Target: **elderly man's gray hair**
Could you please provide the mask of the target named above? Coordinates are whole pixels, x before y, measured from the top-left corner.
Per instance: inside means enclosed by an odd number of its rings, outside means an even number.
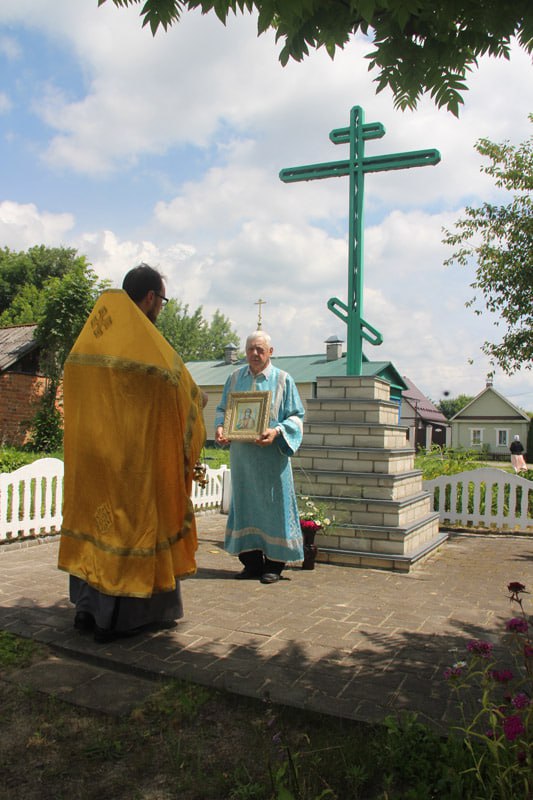
[[[257,330],[247,336],[246,343],[246,348],[248,348],[250,342],[256,340],[263,340],[268,348],[272,347],[271,338],[265,331],[261,330]]]

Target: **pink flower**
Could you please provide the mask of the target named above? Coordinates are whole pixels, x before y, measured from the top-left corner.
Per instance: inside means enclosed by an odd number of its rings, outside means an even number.
[[[504,719],[503,726],[505,736],[508,741],[513,741],[520,736],[525,733],[525,728],[519,715],[512,715]]]
[[[514,675],[509,669],[505,669],[503,670],[492,670],[491,675],[494,680],[501,683],[506,683],[513,679]]]
[[[533,658],[533,646],[529,643],[526,642],[524,645],[524,654],[525,658]]]
[[[312,531],[316,531],[322,527],[312,520],[300,519],[300,526],[302,530]]]
[[[520,633],[527,633],[528,629],[528,625],[525,619],[519,618],[513,618],[506,622],[506,629],[513,632]]]
[[[518,692],[515,696],[511,701],[512,705],[517,709],[522,709],[528,707],[530,703],[530,698],[523,692]]]
[[[462,667],[455,665],[454,666],[446,668],[443,674],[446,680],[452,680],[458,678],[462,675]]]
[[[491,657],[493,647],[492,643],[481,640],[472,640],[467,643],[467,650],[475,654],[487,659]]]

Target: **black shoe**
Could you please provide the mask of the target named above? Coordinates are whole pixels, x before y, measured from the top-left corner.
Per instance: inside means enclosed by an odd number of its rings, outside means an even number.
[[[92,632],[95,628],[95,620],[92,614],[82,611],[78,611],[80,612],[76,612],[74,620],[74,628],[81,632]]]
[[[111,629],[107,629],[101,628],[95,625],[94,630],[94,641],[98,643],[109,643],[114,641],[118,638],[118,634],[115,630]]]
[[[255,573],[246,568],[245,568],[240,572],[233,577],[238,580],[258,580],[261,576],[259,573]]]
[[[260,582],[264,584],[272,584],[278,582],[280,579],[280,575],[276,573],[265,573],[260,577]]]
[[[170,630],[176,628],[178,624],[176,620],[163,620],[161,621],[155,622],[148,625],[146,629],[150,630],[158,631],[163,630]]]
[[[110,643],[119,639],[132,637],[140,634],[146,631],[147,626],[130,629],[126,631],[118,631],[114,629],[104,629],[94,625],[94,641],[97,643]]]

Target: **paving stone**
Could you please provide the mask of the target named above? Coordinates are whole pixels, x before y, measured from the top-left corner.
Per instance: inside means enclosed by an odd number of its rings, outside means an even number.
[[[513,579],[528,584],[527,570],[533,558],[533,537],[481,535],[453,536],[441,549],[408,574],[319,563],[314,571],[286,569],[284,581],[272,586],[232,580],[241,565],[221,550],[226,518],[216,513],[199,516],[198,574],[182,582],[185,616],[175,629],[101,645],[73,630],[73,609],[68,599],[68,576],[56,569],[58,538],[28,547],[0,546],[0,627],[52,647],[53,658],[16,673],[16,680],[28,680],[26,685],[90,707],[125,714],[154,688],[155,678],[178,678],[261,699],[268,693],[272,701],[372,723],[383,720],[387,714],[414,711],[437,727],[454,718],[456,713],[442,674],[445,667],[463,656],[469,638],[489,639],[499,646],[505,621],[510,615],[506,586]]]
[[[154,693],[157,687],[152,679],[142,679],[131,674],[127,675],[65,657],[53,655],[48,659],[34,663],[30,667],[10,672],[4,679],[23,687],[42,692],[67,702],[114,715],[128,714],[146,700],[149,695]]]

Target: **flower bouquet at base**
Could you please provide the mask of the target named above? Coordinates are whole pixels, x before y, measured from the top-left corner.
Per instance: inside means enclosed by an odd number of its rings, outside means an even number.
[[[314,566],[317,553],[317,547],[314,541],[317,531],[323,531],[325,533],[334,520],[334,517],[330,518],[327,514],[327,508],[323,503],[317,502],[307,496],[302,496],[298,498],[300,528],[302,532],[304,544],[304,561],[302,565],[302,569],[314,569]]]

